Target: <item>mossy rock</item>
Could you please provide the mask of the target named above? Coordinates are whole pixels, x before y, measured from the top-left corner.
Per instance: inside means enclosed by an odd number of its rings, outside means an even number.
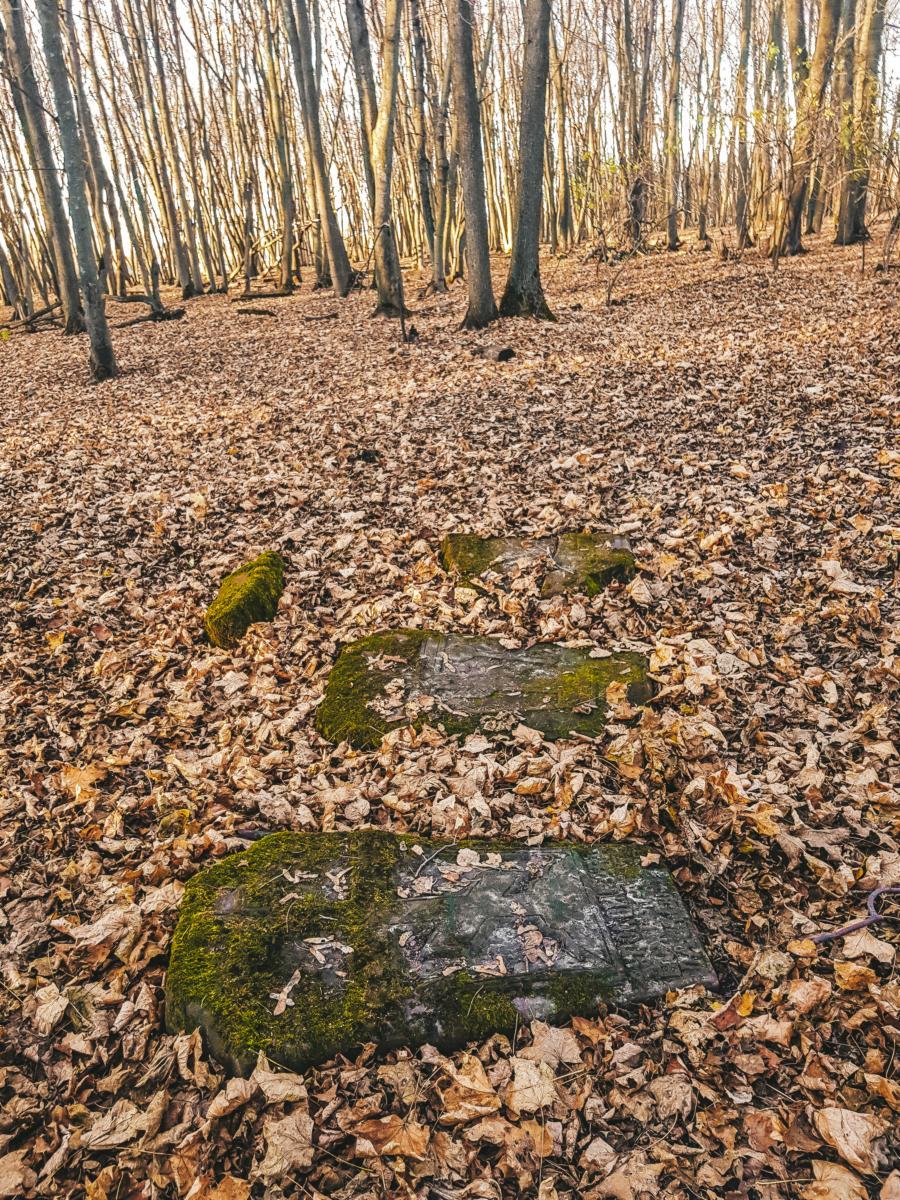
[[[543,537],[482,537],[471,534],[448,535],[442,542],[440,556],[443,567],[466,582],[473,583],[489,569],[502,576],[509,573],[516,564],[538,564],[544,568],[541,578],[541,593],[544,597],[573,592],[595,595],[614,581],[626,581],[635,575],[635,560],[626,539],[618,535],[599,533],[567,533],[559,536]]]
[[[628,699],[635,704],[645,703],[652,693],[645,656],[630,651],[592,658],[588,650],[541,643],[524,649],[506,649],[497,639],[415,630],[379,632],[344,647],[331,672],[322,704],[317,708],[316,727],[331,742],[346,741],[356,748],[377,748],[388,731],[408,724],[420,728],[426,723],[443,727],[448,733],[466,735],[479,728],[487,732],[509,729],[521,721],[552,739],[601,733],[607,713],[606,692],[611,683],[624,682]]]
[[[204,628],[211,644],[229,650],[238,644],[250,626],[256,622],[273,620],[276,614],[279,600],[284,590],[284,561],[276,551],[266,551],[228,575],[223,579],[216,597],[207,610],[204,619]]]
[[[170,1032],[202,1027],[213,1055],[233,1071],[250,1071],[258,1053],[298,1070],[371,1042],[385,1048],[433,1042],[446,1050],[497,1032],[511,1033],[522,1020],[564,1021],[576,1013],[591,1014],[600,1002],[624,1005],[648,1001],[672,988],[699,982],[714,987],[716,979],[669,873],[662,867],[641,867],[641,846],[526,846],[497,842],[439,843],[373,831],[342,834],[274,834],[200,872],[188,883],[172,947],[166,986],[166,1024]]]

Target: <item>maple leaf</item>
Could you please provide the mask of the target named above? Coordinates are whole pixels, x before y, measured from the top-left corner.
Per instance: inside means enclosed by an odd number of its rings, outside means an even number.
[[[357,1138],[357,1153],[363,1156],[387,1156],[394,1155],[416,1159],[424,1158],[430,1138],[429,1127],[393,1114],[379,1118],[371,1118],[356,1125],[351,1129]]]
[[[438,1118],[441,1124],[454,1124],[485,1116],[498,1110],[501,1102],[489,1080],[479,1059],[473,1055],[465,1055],[459,1069],[450,1067],[453,1082],[444,1092],[442,1098],[442,1110]]]
[[[513,1071],[513,1079],[503,1093],[504,1102],[514,1116],[524,1113],[532,1113],[545,1106],[553,1104],[556,1098],[555,1081],[554,1073],[544,1061],[536,1063],[525,1058],[513,1056],[510,1060]]]
[[[263,1122],[262,1136],[266,1149],[264,1158],[253,1170],[253,1176],[265,1182],[274,1180],[311,1165],[314,1157],[314,1149],[312,1141],[313,1123],[305,1109],[301,1107],[282,1117],[267,1116]]]

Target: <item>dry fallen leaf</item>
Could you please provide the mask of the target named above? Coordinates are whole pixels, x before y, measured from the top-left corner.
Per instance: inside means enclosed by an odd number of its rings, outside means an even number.
[[[635,1151],[622,1160],[619,1166],[603,1180],[592,1188],[592,1194],[600,1200],[640,1200],[644,1197],[656,1197],[659,1193],[659,1178],[664,1168],[663,1164],[650,1162],[642,1151]]]
[[[872,1115],[835,1107],[826,1107],[815,1112],[813,1118],[816,1129],[825,1142],[838,1152],[843,1159],[852,1167],[867,1174],[874,1174],[878,1169],[878,1158],[874,1145],[877,1139],[883,1136],[888,1127],[884,1121]]]
[[[874,971],[870,968],[846,961],[836,961],[834,965],[835,979],[840,989],[848,991],[859,991],[866,990],[870,984],[877,982],[877,977]]]
[[[531,1028],[533,1039],[532,1044],[521,1051],[520,1057],[537,1062],[542,1062],[555,1070],[560,1064],[581,1064],[581,1049],[577,1039],[571,1030],[547,1025],[540,1021],[532,1021]]]
[[[0,1156],[0,1197],[8,1197],[19,1198],[35,1185],[37,1178],[27,1161],[28,1156],[26,1150],[18,1150]]]
[[[849,935],[843,939],[843,953],[847,959],[854,959],[862,957],[871,957],[884,964],[892,963],[896,955],[895,948],[889,943],[874,936],[869,929],[862,929],[853,934]]]
[[[228,1080],[222,1090],[214,1097],[207,1110],[206,1117],[210,1121],[220,1119],[228,1115],[251,1100],[256,1092],[256,1083],[252,1080],[234,1077]]]
[[[660,1117],[667,1121],[677,1117],[685,1121],[689,1116],[694,1104],[694,1092],[689,1077],[681,1072],[674,1072],[657,1077],[650,1082],[649,1089],[653,1096]]]
[[[386,1156],[395,1155],[417,1159],[424,1158],[430,1140],[429,1127],[393,1114],[385,1117],[369,1119],[354,1126],[352,1132],[357,1136],[357,1153],[364,1157],[368,1155]]]
[[[491,1084],[479,1059],[473,1055],[465,1055],[459,1069],[452,1069],[452,1083],[442,1094],[442,1110],[438,1118],[441,1124],[454,1124],[471,1120],[488,1115],[500,1109],[500,1100]]]
[[[868,1192],[864,1183],[857,1175],[842,1165],[817,1159],[811,1164],[815,1181],[802,1187],[799,1192],[804,1200],[867,1200]]]
[[[271,1071],[264,1055],[260,1055],[249,1082],[260,1090],[267,1104],[302,1102],[307,1101],[307,1089],[302,1077],[287,1071]]]
[[[536,1063],[524,1058],[513,1056],[510,1061],[513,1071],[513,1078],[503,1093],[503,1100],[510,1112],[515,1116],[524,1113],[532,1113],[545,1106],[553,1104],[556,1098],[555,1081],[554,1073],[545,1062]]]
[[[144,1132],[147,1126],[146,1111],[138,1108],[129,1100],[123,1098],[116,1101],[109,1111],[95,1120],[86,1132],[82,1135],[81,1144],[85,1149],[98,1150],[106,1150],[127,1144]]]
[[[300,1107],[282,1117],[267,1116],[263,1123],[262,1134],[266,1155],[253,1171],[254,1178],[269,1182],[288,1175],[297,1170],[307,1168],[312,1164],[315,1152],[312,1141],[313,1122],[304,1108]]]
[[[615,1160],[618,1154],[609,1143],[601,1137],[594,1137],[583,1151],[579,1160],[579,1167],[589,1172],[604,1172]]]
[[[833,989],[831,982],[822,976],[810,976],[805,979],[790,980],[787,993],[788,1002],[795,1011],[802,1015],[808,1014],[825,1002],[831,994]]]

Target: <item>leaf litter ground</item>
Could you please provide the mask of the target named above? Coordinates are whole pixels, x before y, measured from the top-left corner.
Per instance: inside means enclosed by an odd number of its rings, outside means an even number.
[[[895,923],[815,947],[809,936],[863,916],[869,889],[898,884],[897,573],[900,285],[894,276],[859,275],[859,255],[820,243],[773,273],[756,260],[723,265],[697,253],[648,258],[626,270],[610,310],[590,266],[548,260],[543,270],[557,325],[504,321],[486,335],[458,333],[462,290],[416,303],[417,341],[401,346],[396,325],[370,320],[371,294],[339,304],[318,292],[270,302],[273,318],[241,316],[222,296],[193,300],[183,321],[118,333],[121,378],[97,388],[86,383],[85,344],[48,332],[3,343],[1,499],[3,505],[0,848],[0,1195],[217,1198],[274,1197],[806,1197],[898,1197],[896,1044],[900,1015]],[[300,1078],[262,1061],[250,1080],[225,1079],[196,1036],[162,1032],[165,961],[184,881],[204,863],[244,845],[238,829],[347,829],[368,825],[432,836],[640,840],[674,871],[724,982],[721,996],[691,991],[631,1014],[601,1012],[556,1031],[538,1023],[448,1058],[428,1047],[331,1063]],[[329,747],[314,733],[312,717],[339,644],[381,628],[420,626],[502,637],[515,646],[539,639],[647,652],[659,690],[648,709],[632,711],[621,696],[602,741],[546,744],[526,729],[492,740],[397,732],[372,754]],[[534,572],[461,589],[438,566],[439,540],[450,531],[547,534],[608,527],[630,535],[640,573],[600,596],[542,599]],[[202,615],[223,574],[269,547],[287,559],[287,588],[274,624],[256,626],[233,653],[200,642]],[[469,353],[488,342],[514,347],[517,357],[502,364]]]

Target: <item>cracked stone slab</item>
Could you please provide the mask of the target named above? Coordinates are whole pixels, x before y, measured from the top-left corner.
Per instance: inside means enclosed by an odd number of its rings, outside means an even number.
[[[358,748],[377,748],[387,731],[407,725],[437,725],[452,734],[468,734],[478,729],[498,733],[524,723],[552,739],[576,735],[597,736],[606,722],[609,686],[618,684],[623,698],[636,705],[647,701],[652,693],[645,656],[634,652],[593,652],[589,649],[546,644],[508,650],[498,639],[416,630],[396,630],[375,634],[343,647],[329,677],[323,701],[316,713],[316,726],[322,735],[335,743],[346,741]]]
[[[591,596],[602,590],[615,580],[628,581],[635,573],[635,560],[626,537],[609,533],[566,533],[558,536],[536,537],[483,537],[472,534],[449,534],[442,542],[440,554],[442,564],[446,570],[471,583],[488,571],[504,576],[512,575],[519,569],[541,568],[541,593],[544,597],[579,591]]]
[[[340,1053],[352,1055],[368,1041],[384,1048],[432,1042],[447,1050],[535,1018],[559,1023],[576,1014],[591,1015],[600,1003],[623,1006],[652,1001],[672,989],[698,984],[716,987],[714,971],[669,872],[662,866],[641,866],[642,847],[628,844],[527,846],[505,842],[442,843],[373,831],[340,834],[274,834],[200,872],[187,886],[167,976],[166,1022],[170,1031],[202,1027],[213,1054],[233,1070],[251,1070],[260,1049],[272,1059],[300,1069]]]

